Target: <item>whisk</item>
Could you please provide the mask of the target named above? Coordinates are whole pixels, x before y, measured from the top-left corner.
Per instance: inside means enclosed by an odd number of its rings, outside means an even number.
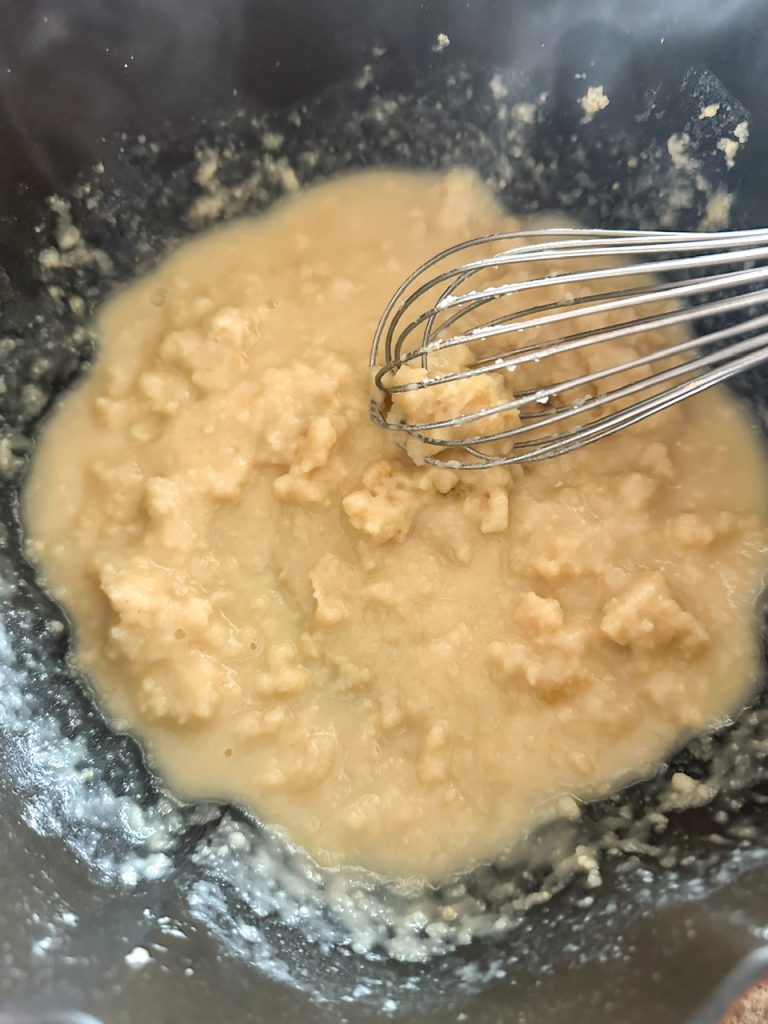
[[[768,286],[768,233],[768,229],[710,232],[615,231],[556,228],[488,235],[456,244],[428,260],[406,279],[388,303],[375,332],[370,355],[374,387],[369,411],[375,423],[398,434],[402,444],[416,440],[424,462],[468,470],[536,461],[570,452],[611,435],[768,359]],[[528,366],[545,382],[488,405],[419,423],[397,413],[397,395],[452,385],[488,374],[512,374]],[[546,372],[555,357],[612,344],[624,358],[570,379],[550,379]],[[628,347],[651,332],[663,342],[627,358]],[[445,367],[445,354],[461,347],[460,367]],[[557,300],[542,303],[543,290],[557,287]],[[555,339],[537,343],[535,333],[544,329]],[[499,429],[500,415],[512,413],[514,419]],[[406,367],[419,370],[418,377],[400,372]],[[496,277],[489,285],[482,280],[491,272]],[[486,256],[489,246],[502,248]],[[631,380],[616,380],[629,372]]]

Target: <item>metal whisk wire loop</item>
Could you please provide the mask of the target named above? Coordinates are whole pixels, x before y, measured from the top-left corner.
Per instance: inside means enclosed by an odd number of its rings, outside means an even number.
[[[370,413],[377,425],[423,445],[423,461],[466,469],[537,461],[571,451],[621,430],[768,359],[768,229],[698,233],[554,228],[501,233],[464,241],[434,256],[410,275],[391,298],[376,328],[370,355],[373,385]],[[535,370],[536,385],[514,389],[489,404],[452,409],[442,416],[418,419],[398,413],[398,396],[480,380],[488,374],[509,382]],[[558,361],[570,356],[587,357],[598,350],[619,355],[568,377],[557,378]],[[649,337],[662,340],[649,348],[636,345]],[[403,368],[417,369],[420,373],[403,375]]]

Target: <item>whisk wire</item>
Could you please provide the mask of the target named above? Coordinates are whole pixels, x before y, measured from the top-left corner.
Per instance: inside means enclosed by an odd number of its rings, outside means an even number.
[[[754,333],[768,325],[768,315],[758,316],[759,307],[768,304],[768,256],[768,229],[701,233],[588,231],[563,228],[504,233],[467,240],[431,258],[407,278],[389,302],[375,332],[371,352],[374,388],[370,416],[380,425],[439,450],[434,457],[425,452],[425,461],[468,469],[548,458],[591,443],[768,359],[768,333]],[[643,342],[651,334],[665,340],[646,351],[630,351],[621,344],[616,362],[514,393],[508,400],[419,423],[392,414],[392,404],[399,394],[468,381],[486,374],[504,374],[509,381],[524,367],[539,368],[546,360],[617,342]],[[516,410],[519,423],[467,437],[450,431]],[[544,431],[650,391],[651,395],[558,434]],[[680,328],[727,316],[738,320],[679,341]],[[507,243],[500,252],[440,269],[469,249]],[[472,289],[474,276],[490,271],[503,275],[508,270],[522,278]],[[433,373],[430,360],[463,346],[470,353],[455,370],[441,359]],[[647,375],[602,392],[594,386],[645,368]],[[485,308],[517,302],[498,316],[471,322]],[[556,299],[532,304],[526,297],[555,287]],[[420,378],[397,381],[398,373],[405,365],[421,368]],[[487,346],[509,338],[521,343],[489,352]],[[650,277],[650,283],[616,288],[617,283]],[[574,260],[604,261],[585,269],[573,268]],[[550,340],[536,341],[535,334],[563,331]],[[655,303],[662,308],[643,315],[640,311]],[[673,366],[655,369],[664,360],[674,360]],[[655,280],[658,274],[674,275],[672,280]],[[541,263],[553,268],[542,276]],[[617,262],[639,256],[635,263]]]
[[[561,304],[549,304],[559,311],[519,322],[532,309],[525,309],[509,316],[501,323],[488,323],[452,337],[430,341],[397,357],[377,372],[376,382],[379,386],[385,374],[411,362],[416,358],[469,343],[495,338],[509,333],[529,331],[589,315],[611,313],[624,308],[633,308],[638,305],[691,297],[726,288],[753,284],[768,280],[768,265],[757,268],[702,278],[680,284],[662,286],[651,290],[634,290],[632,294],[614,293],[620,296],[607,302],[590,302],[586,310],[572,308],[570,300],[566,309]],[[681,321],[705,315],[709,307],[698,305],[680,309],[676,314]],[[729,300],[734,310],[754,303],[754,297],[747,293]],[[538,358],[567,351],[562,341],[543,348],[538,354]],[[446,382],[451,379],[450,375],[433,377],[418,386],[426,386]],[[414,390],[415,384],[392,385],[388,391]],[[547,280],[546,285],[569,283],[569,276]],[[728,312],[720,302],[712,312]],[[500,293],[488,296],[489,300],[503,297]],[[531,282],[532,288],[543,282],[539,279]],[[529,361],[521,357],[520,362]]]

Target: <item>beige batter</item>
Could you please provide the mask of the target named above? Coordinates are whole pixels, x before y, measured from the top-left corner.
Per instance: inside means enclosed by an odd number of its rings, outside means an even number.
[[[748,699],[759,664],[754,609],[766,566],[766,469],[747,418],[727,395],[713,392],[577,454],[521,470],[466,473],[416,466],[368,418],[367,350],[379,313],[403,276],[436,251],[468,236],[515,227],[473,175],[382,171],[357,174],[311,189],[257,220],[243,220],[182,246],[156,273],[117,294],[99,315],[100,356],[84,385],[63,399],[42,437],[25,496],[31,551],[76,625],[77,654],[113,719],[136,732],[171,787],[185,797],[227,798],[245,805],[325,863],[356,863],[388,874],[438,877],[499,854],[546,815],[576,812],[575,798],[594,797],[653,770],[689,733],[720,722]]]

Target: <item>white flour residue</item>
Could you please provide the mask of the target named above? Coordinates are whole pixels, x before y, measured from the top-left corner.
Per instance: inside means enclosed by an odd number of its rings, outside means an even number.
[[[610,103],[609,97],[605,93],[603,85],[588,87],[586,94],[579,99],[579,104],[584,112],[581,122],[583,124],[587,124],[591,122],[597,113],[605,109]]]
[[[701,228],[707,230],[722,230],[726,228],[730,221],[733,198],[732,194],[724,190],[718,190],[708,199],[704,215],[700,223]]]
[[[715,117],[719,111],[722,104],[715,102],[706,105],[701,108],[699,114],[699,119],[707,119]]]
[[[150,951],[146,948],[142,946],[135,946],[124,958],[126,964],[131,968],[138,969],[146,965],[152,959]]]
[[[508,94],[508,90],[500,73],[496,73],[490,78],[489,87],[492,95],[495,100],[500,101],[504,99]]]
[[[728,226],[733,198],[731,193],[723,188],[713,189],[703,173],[701,160],[692,153],[692,141],[688,132],[672,133],[667,140],[667,150],[673,166],[682,173],[679,181],[672,186],[667,196],[667,211],[659,217],[660,227],[669,228],[674,226],[676,211],[690,208],[695,204],[697,195],[705,199],[706,205],[698,226],[702,230],[722,230]],[[720,139],[716,147],[722,151],[728,168],[733,166],[735,156],[740,144],[736,139]],[[741,135],[745,128],[748,136],[748,128],[745,121],[743,130],[741,124],[737,127]],[[712,113],[706,116],[715,116],[717,104],[711,104]]]
[[[699,166],[697,161],[688,152],[691,140],[687,133],[673,133],[667,140],[667,149],[672,161],[673,165],[680,170],[685,171],[697,171]]]
[[[718,140],[717,147],[723,154],[728,169],[734,168],[735,163],[735,159],[739,149],[749,140],[749,126],[747,121],[741,121],[734,129],[732,137],[723,137]]]

